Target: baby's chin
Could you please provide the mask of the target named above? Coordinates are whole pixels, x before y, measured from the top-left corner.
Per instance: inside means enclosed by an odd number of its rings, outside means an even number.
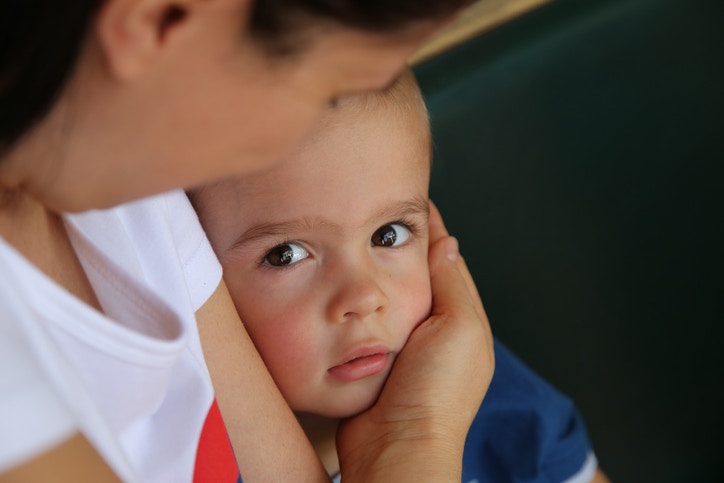
[[[292,408],[297,412],[301,412],[315,415],[320,417],[332,419],[342,419],[352,417],[361,413],[372,407],[376,402],[381,391],[381,387],[380,390],[367,393],[368,394],[348,394],[332,401],[328,400],[322,405],[312,408],[307,408],[303,409],[297,408]]]

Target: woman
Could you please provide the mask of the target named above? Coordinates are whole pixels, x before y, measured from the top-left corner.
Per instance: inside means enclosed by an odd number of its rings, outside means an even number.
[[[0,175],[0,323],[2,444],[0,448],[0,473],[4,479],[167,481],[217,479],[213,472],[238,465],[245,480],[325,480],[324,472],[249,341],[236,315],[202,232],[178,192],[135,200],[233,174],[252,173],[280,159],[303,135],[327,103],[344,94],[385,87],[419,43],[466,2],[271,1],[215,0],[115,0],[60,3],[3,1],[0,12],[4,36],[0,82],[1,148]],[[425,481],[459,481],[462,449],[467,429],[493,374],[491,339],[483,308],[454,243],[436,218],[431,233],[431,269],[434,298],[433,315],[414,332],[376,406],[342,426],[337,440],[343,475],[350,481],[388,481],[402,477]]]

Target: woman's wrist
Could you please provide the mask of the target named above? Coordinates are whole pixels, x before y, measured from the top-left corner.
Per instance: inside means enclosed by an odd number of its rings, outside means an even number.
[[[459,482],[461,478],[462,457],[467,428],[453,429],[437,422],[433,419],[417,419],[396,423],[385,423],[383,430],[380,425],[372,423],[375,433],[370,432],[370,439],[345,434],[349,428],[343,425],[340,429],[338,443],[348,437],[354,440],[355,444],[350,448],[338,448],[343,482],[380,482],[412,480],[426,482]]]

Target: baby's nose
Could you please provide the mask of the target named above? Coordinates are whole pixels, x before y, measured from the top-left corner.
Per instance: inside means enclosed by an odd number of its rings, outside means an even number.
[[[329,319],[335,322],[345,322],[356,319],[362,319],[378,312],[382,312],[388,303],[388,299],[384,291],[374,279],[374,277],[367,275],[363,276],[357,275],[341,283],[336,287],[336,291],[329,304]]]

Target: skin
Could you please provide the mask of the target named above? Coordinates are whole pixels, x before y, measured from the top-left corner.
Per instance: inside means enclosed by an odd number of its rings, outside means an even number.
[[[252,177],[222,182],[200,190],[194,197],[199,215],[221,262],[234,303],[269,370],[292,409],[309,415],[300,415],[308,435],[321,427],[327,429],[317,442],[318,452],[329,465],[335,463],[334,434],[337,419],[352,416],[370,407],[378,397],[394,361],[414,328],[430,314],[431,296],[427,259],[428,235],[429,134],[421,104],[401,115],[395,108],[368,110],[349,99],[332,108],[309,140],[284,163]],[[393,231],[397,237],[392,247],[373,245],[375,233]],[[287,265],[275,266],[280,246],[300,258]],[[362,355],[369,356],[351,364],[342,364]],[[318,451],[323,443],[328,451]],[[324,418],[333,418],[331,426]]]
[[[222,265],[232,299],[263,359],[330,475],[340,472],[335,440],[339,420],[366,410],[377,400],[391,368],[389,363],[368,375],[364,369],[351,380],[341,380],[332,374],[339,361],[347,361],[357,348],[380,345],[390,350],[392,363],[416,326],[429,315],[431,300],[427,255],[430,142],[427,116],[420,101],[389,101],[367,109],[359,99],[346,99],[328,111],[306,141],[283,163],[254,176],[220,182],[193,192],[192,200]],[[393,247],[375,246],[372,240],[380,227],[396,229],[400,236]],[[606,483],[606,478],[599,469],[591,482]],[[415,228],[412,232],[396,224],[402,218]],[[290,262],[281,262],[280,253],[294,254]],[[377,367],[376,361],[362,367]]]
[[[381,344],[392,349],[390,362],[394,361],[414,329],[430,315],[431,295],[428,265],[428,198],[430,147],[428,121],[422,105],[402,113],[394,106],[364,110],[351,98],[328,110],[307,139],[282,163],[255,175],[223,181],[196,191],[195,206],[222,264],[234,304],[260,355],[313,445],[328,474],[334,475],[341,469],[335,440],[340,418],[349,418],[371,407],[377,399],[392,368],[389,362],[380,372],[352,381],[340,381],[331,376],[329,369],[345,358],[350,337],[366,334],[364,345]],[[417,228],[405,242],[393,247],[370,246],[373,232],[402,218]],[[273,267],[266,258],[270,252],[278,255],[280,242],[301,259],[283,267]],[[598,469],[591,483],[609,482]],[[442,228],[438,213],[433,210],[435,232]]]
[[[297,143],[333,97],[356,91],[379,88],[392,79],[421,40],[439,26],[418,25],[401,35],[374,35],[331,28],[313,42],[304,55],[289,63],[272,62],[243,29],[251,3],[237,0],[107,0],[95,20],[73,74],[50,113],[11,150],[0,163],[0,235],[42,271],[89,306],[100,307],[70,244],[58,212],[104,207],[178,187],[187,187],[233,174],[252,173],[273,165]],[[340,459],[349,481],[386,481],[402,474],[417,474],[430,481],[459,481],[459,456],[472,415],[447,415],[454,406],[478,407],[492,375],[492,349],[487,319],[457,255],[457,246],[439,222],[431,255],[431,284],[434,295],[433,315],[413,333],[389,376],[398,383],[369,410],[343,426]],[[324,481],[324,471],[251,345],[222,284],[198,313],[199,332],[219,404],[245,479]],[[39,471],[49,471],[55,481],[79,481],[77,470],[87,467],[83,480],[112,481],[115,477],[82,435],[75,436],[0,477],[7,481],[33,479]],[[421,359],[437,363],[424,385],[442,383],[453,372],[459,381],[455,404],[420,386],[415,377],[407,378],[420,365]],[[446,355],[453,340],[461,347],[453,358]],[[478,387],[469,388],[468,380],[482,381]],[[415,411],[400,409],[413,404]]]
[[[368,408],[376,400],[393,362],[412,330],[430,314],[431,296],[427,264],[428,232],[429,141],[423,115],[399,114],[395,109],[369,110],[347,101],[330,110],[321,131],[316,133],[284,163],[257,175],[222,182],[200,191],[197,204],[200,218],[224,269],[225,278],[236,307],[277,384],[293,409],[334,418],[346,417]],[[359,377],[346,361],[370,354],[389,356],[381,370],[368,377]],[[377,231],[397,234],[393,246],[373,245],[373,239]],[[298,258],[282,266],[277,255],[287,250]]]

